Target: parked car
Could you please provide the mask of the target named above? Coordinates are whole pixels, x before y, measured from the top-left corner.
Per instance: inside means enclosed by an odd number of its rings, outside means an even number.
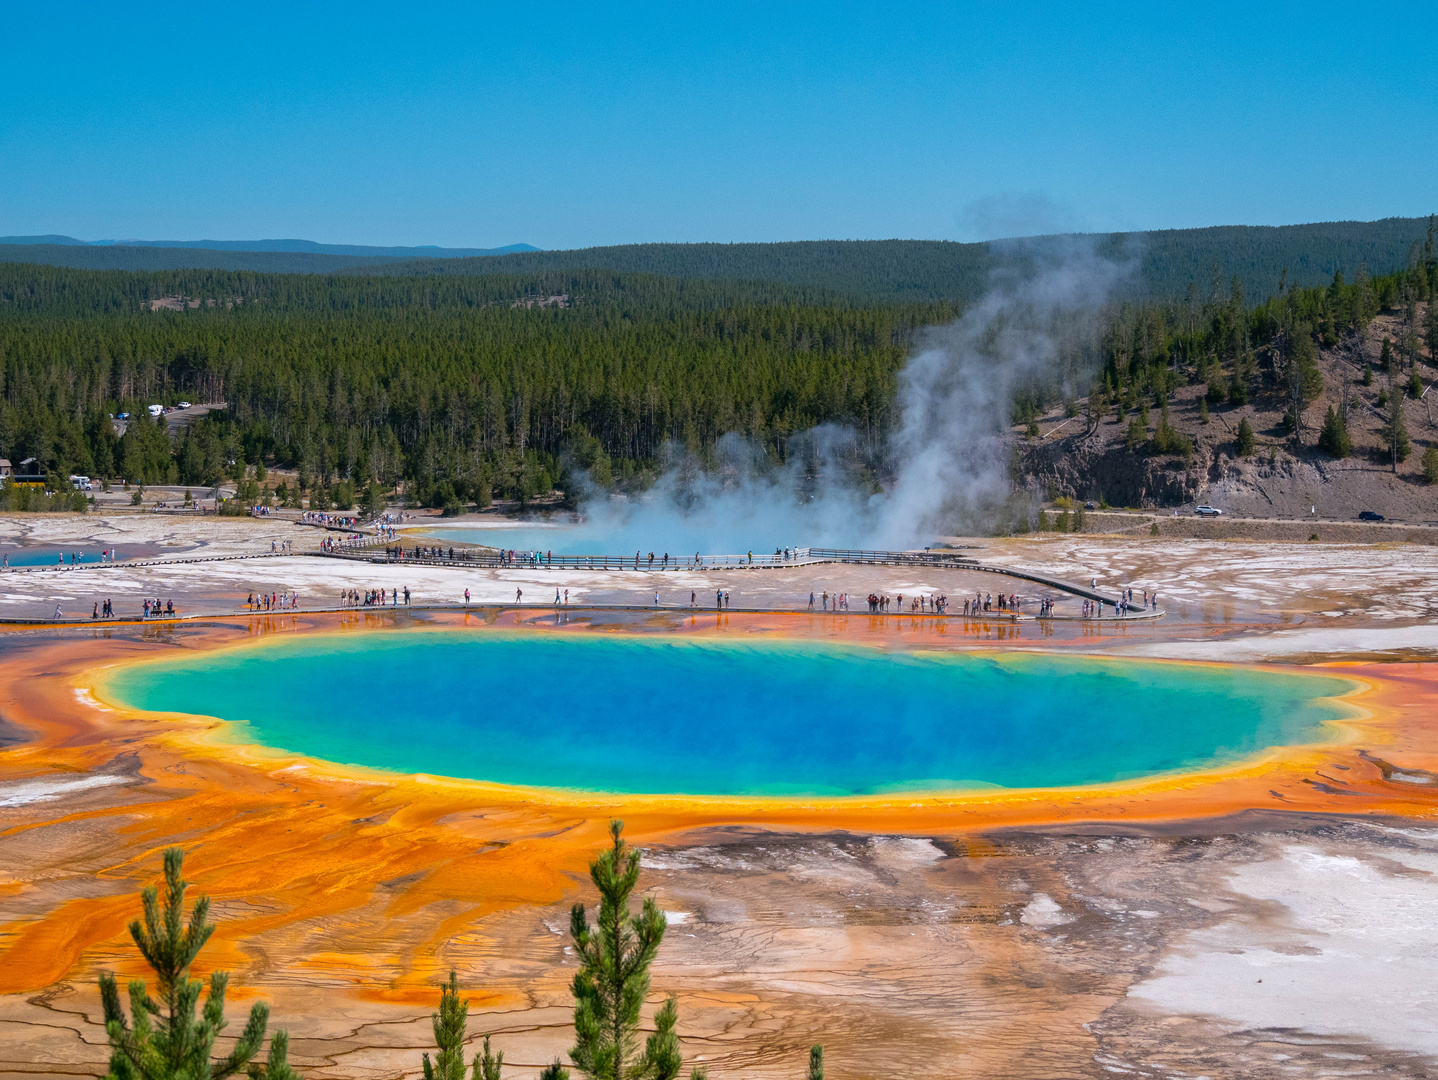
[[[1087,510],[1093,510],[1097,509],[1096,504],[1091,501],[1086,501],[1083,507]]]
[[[191,408],[192,404],[187,401],[182,401],[178,403],[177,408],[182,410]]]
[[[1200,505],[1196,507],[1195,512],[1198,516],[1221,516],[1224,512],[1220,509],[1207,505]]]
[[[1386,520],[1384,515],[1369,510],[1365,510],[1359,513],[1358,518],[1363,521],[1382,522]]]

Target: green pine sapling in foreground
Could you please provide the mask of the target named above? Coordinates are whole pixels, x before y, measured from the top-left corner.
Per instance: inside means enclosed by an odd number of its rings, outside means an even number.
[[[574,978],[576,1044],[569,1053],[574,1065],[591,1080],[674,1080],[683,1063],[676,1032],[677,1002],[671,995],[655,1016],[655,1031],[639,1046],[640,1013],[650,986],[650,969],[666,929],[665,917],[652,897],[646,897],[638,914],[629,910],[629,899],[639,879],[640,852],[627,847],[622,837],[623,822],[615,820],[610,823],[611,846],[590,863],[591,877],[601,896],[595,925],[588,924],[584,904],[575,904],[571,913],[571,932],[581,967]],[[544,1080],[561,1080],[567,1073],[557,1062],[546,1071]],[[705,1072],[697,1067],[690,1076],[699,1080]]]
[[[443,986],[439,1011],[431,1016],[438,1053],[433,1064],[428,1053],[423,1055],[423,1073],[425,1080],[464,1080],[463,1046],[466,1036],[468,1002],[459,999],[456,974],[452,969],[447,986]],[[471,1072],[472,1080],[499,1080],[503,1058],[503,1053],[496,1055],[491,1052],[490,1038],[486,1036],[483,1043],[483,1053],[474,1056]]]
[[[162,908],[156,887],[146,887],[142,894],[144,925],[138,920],[129,923],[130,934],[156,976],[156,997],[150,997],[143,979],[128,983],[131,1019],[127,1024],[114,974],[106,972],[99,976],[106,1032],[112,1048],[108,1080],[223,1080],[244,1070],[255,1080],[299,1080],[287,1060],[288,1038],[283,1030],[274,1033],[267,1064],[256,1061],[268,1022],[268,1005],[260,1001],[252,1006],[248,1021],[230,1053],[216,1062],[209,1058],[217,1035],[226,1025],[223,1013],[228,973],[212,972],[203,1011],[197,1021],[195,1012],[203,984],[189,978],[190,966],[215,929],[208,921],[209,897],[197,898],[187,922],[183,910],[187,883],[181,879],[183,851],[176,847],[164,851],[165,898]]]

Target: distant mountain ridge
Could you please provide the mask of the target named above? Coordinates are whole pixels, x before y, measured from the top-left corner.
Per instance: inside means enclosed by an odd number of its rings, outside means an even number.
[[[1223,226],[1146,232],[1043,236],[977,243],[924,240],[809,241],[770,243],[659,243],[508,254],[480,260],[395,261],[379,267],[345,268],[344,273],[433,274],[519,274],[586,269],[655,274],[682,279],[724,279],[773,282],[808,288],[819,288],[884,302],[970,301],[988,289],[992,273],[1016,252],[1024,259],[1043,259],[1046,248],[1068,251],[1077,238],[1092,244],[1095,254],[1137,265],[1125,291],[1129,298],[1182,297],[1192,282],[1204,298],[1216,286],[1225,297],[1236,275],[1250,300],[1274,294],[1283,278],[1290,287],[1327,284],[1338,270],[1350,279],[1361,267],[1376,275],[1406,266],[1413,245],[1424,241],[1430,223],[1428,218],[1390,218],[1372,222],[1335,222],[1280,226]]]
[[[540,251],[537,247],[522,243],[487,249],[469,248],[444,248],[434,245],[384,247],[361,245],[327,244],[301,239],[232,240],[203,240],[181,241],[127,239],[86,241],[60,234],[48,234],[36,236],[0,236],[0,245],[17,246],[108,247],[139,248],[190,249],[218,251],[326,254],[370,258],[465,258]]]
[[[567,250],[539,250],[523,244],[466,256],[443,248],[379,248],[294,241],[231,241],[228,248],[160,246],[135,243],[83,243],[64,236],[0,238],[0,262],[34,263],[83,269],[143,271],[204,270],[370,275],[532,275],[597,270],[658,275],[675,279],[767,283],[844,296],[858,303],[969,302],[987,290],[993,270],[1004,263],[1006,242],[963,243],[927,240],[851,240],[762,243],[650,243]],[[1291,287],[1327,284],[1338,270],[1350,279],[1362,267],[1375,276],[1406,266],[1413,246],[1427,237],[1429,218],[1390,218],[1369,222],[1333,222],[1283,226],[1232,226],[1090,235],[1096,253],[1137,263],[1125,295],[1131,298],[1182,297],[1192,284],[1203,298],[1216,289],[1225,296],[1235,275],[1252,301],[1274,294],[1283,278]],[[1019,249],[1029,258],[1043,258],[1045,245],[1071,246],[1072,235],[1026,238]],[[254,245],[296,244],[292,250],[258,250]]]

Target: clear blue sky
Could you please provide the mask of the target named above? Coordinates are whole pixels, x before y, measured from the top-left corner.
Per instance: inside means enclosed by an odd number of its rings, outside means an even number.
[[[65,233],[83,238],[308,238],[327,242],[488,246],[524,241],[551,248],[627,242],[898,237],[964,239],[1066,228],[1109,230],[1423,215],[1438,209],[1438,20],[1431,5],[1273,4],[1240,4],[747,5],[553,5],[267,4],[155,6],[5,3],[0,13],[0,234]]]

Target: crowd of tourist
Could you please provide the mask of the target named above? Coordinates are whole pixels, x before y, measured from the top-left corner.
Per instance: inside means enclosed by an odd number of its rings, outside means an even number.
[[[1118,601],[1086,600],[1083,606],[1084,617],[1103,617],[1105,603],[1112,607],[1114,616],[1123,618],[1136,608],[1133,588],[1125,588]],[[1157,608],[1158,595],[1156,591],[1151,593],[1146,588],[1142,592],[1139,610],[1146,610],[1150,608]]]
[[[292,610],[298,607],[298,592],[271,592],[269,593],[252,593],[247,597],[246,606],[249,610],[257,611]]]
[[[458,554],[452,546],[447,549],[439,545],[425,546],[418,546],[407,550],[401,544],[385,549],[386,556],[392,561],[403,561],[407,559],[421,559],[453,561],[457,559],[468,559],[472,556],[468,553],[461,550]]]
[[[967,616],[990,612],[1020,613],[1022,606],[1022,601],[1014,594],[999,594],[997,601],[992,594],[976,594],[973,599],[965,601],[963,614]]]
[[[340,607],[362,607],[399,606],[401,595],[405,606],[409,606],[411,602],[411,591],[406,585],[401,592],[398,588],[386,589],[382,587],[362,590],[345,589],[340,592]],[[466,604],[469,598],[468,590],[465,591]]]
[[[886,594],[871,593],[867,598],[868,609],[870,613],[908,612],[912,614],[947,614],[947,595],[911,595],[906,609],[903,593],[891,598]],[[836,606],[833,610],[848,610],[848,601],[847,594],[839,594],[843,607]],[[813,610],[813,594],[810,596],[810,609]]]
[[[354,514],[340,515],[317,511],[305,511],[300,517],[300,522],[305,524],[318,525],[330,528],[354,528],[360,524],[360,517]]]

